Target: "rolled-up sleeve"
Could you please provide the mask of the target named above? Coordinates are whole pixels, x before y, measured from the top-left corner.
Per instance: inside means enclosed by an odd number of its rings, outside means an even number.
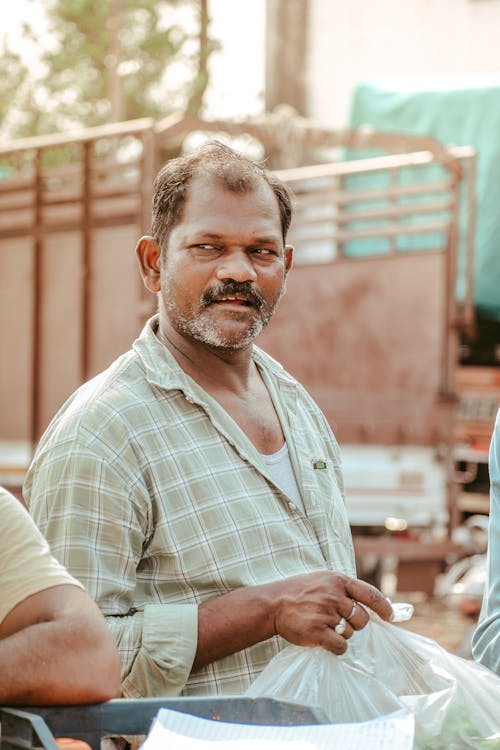
[[[195,656],[197,643],[198,606],[187,604],[154,604],[145,606],[144,611],[125,617],[106,617],[115,638],[120,655],[122,667],[122,695],[128,698],[140,698],[149,696],[162,697],[178,696],[188,679]]]
[[[500,412],[498,413],[490,448],[489,464],[490,478],[490,513],[487,560],[487,577],[479,622],[473,636],[472,647],[474,658],[500,676]]]

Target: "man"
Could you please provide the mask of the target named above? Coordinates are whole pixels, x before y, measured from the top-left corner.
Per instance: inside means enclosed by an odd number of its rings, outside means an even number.
[[[292,264],[292,248],[284,243],[291,216],[291,199],[283,183],[217,141],[165,165],[154,182],[152,234],[138,242],[137,253],[145,286],[159,297],[159,316],[149,321],[133,348],[103,373],[79,389],[55,417],[39,446],[24,489],[32,511],[57,553],[94,596],[114,632],[122,659],[122,693],[128,697],[242,693],[286,642],[344,653],[348,638],[369,619],[363,603],[388,620],[392,609],[378,590],[356,579],[351,537],[342,495],[338,448],[325,419],[303,389],[283,368],[252,343],[273,315]]]
[[[474,658],[500,676],[500,411],[497,416],[491,443],[489,457],[490,491],[490,510],[487,561],[487,576],[481,611],[478,624],[472,639],[472,649]]]
[[[79,582],[70,576],[51,554],[48,545],[19,501],[4,489],[0,487],[0,508],[2,521],[0,525],[0,705],[19,704],[66,704],[100,702],[117,696],[119,692],[119,659],[113,640],[105,621],[94,602],[88,596]]]

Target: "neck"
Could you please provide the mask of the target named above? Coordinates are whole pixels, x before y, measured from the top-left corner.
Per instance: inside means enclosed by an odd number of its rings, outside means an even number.
[[[182,369],[200,385],[208,390],[219,389],[227,389],[235,391],[245,390],[255,367],[251,358],[252,346],[240,350],[226,349],[216,349],[188,339],[182,336],[169,326],[162,325],[160,320],[160,324],[156,334],[158,339],[172,354]]]

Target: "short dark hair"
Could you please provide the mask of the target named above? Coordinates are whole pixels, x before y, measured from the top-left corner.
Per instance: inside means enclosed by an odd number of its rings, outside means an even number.
[[[189,183],[195,175],[205,173],[219,179],[227,190],[238,193],[245,193],[254,190],[260,181],[267,183],[274,192],[279,208],[283,239],[285,243],[292,215],[292,205],[291,192],[284,183],[261,165],[248,159],[228,146],[217,140],[212,140],[205,143],[192,152],[168,161],[158,173],[153,183],[152,234],[162,250],[167,248],[169,233],[181,220]]]

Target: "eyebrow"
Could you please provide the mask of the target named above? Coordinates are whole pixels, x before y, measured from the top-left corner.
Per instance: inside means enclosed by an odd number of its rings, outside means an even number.
[[[259,236],[246,241],[246,244],[272,244],[274,245],[282,243],[282,238],[280,234],[275,236]],[[224,240],[226,236],[220,234],[208,231],[202,230],[194,233],[198,237],[205,239],[217,241]]]
[[[271,236],[267,236],[257,237],[251,241],[253,242],[251,243],[260,244],[277,244],[275,243],[281,244],[282,239],[280,235],[275,237]]]

